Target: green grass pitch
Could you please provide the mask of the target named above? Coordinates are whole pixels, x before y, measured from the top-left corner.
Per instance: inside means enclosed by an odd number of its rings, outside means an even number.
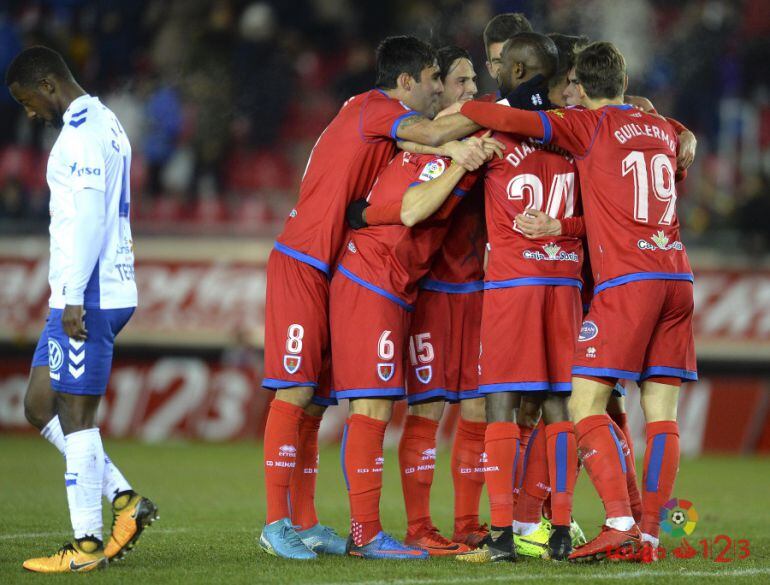
[[[446,559],[417,562],[375,561],[328,557],[302,564],[274,558],[259,551],[256,542],[264,516],[260,447],[253,444],[227,444],[169,443],[153,445],[107,441],[106,450],[139,491],[155,500],[160,509],[160,521],[146,531],[134,552],[102,573],[82,576],[43,576],[26,573],[20,566],[24,558],[51,553],[70,536],[61,458],[50,445],[37,436],[12,437],[0,436],[0,584],[40,583],[47,579],[70,579],[92,583],[173,584],[237,584],[274,583],[323,585],[335,583],[389,583],[393,585],[574,582],[681,583],[715,582],[770,583],[770,461],[766,458],[712,457],[683,461],[674,496],[691,500],[701,516],[690,542],[700,550],[700,541],[722,534],[750,541],[751,557],[723,564],[699,556],[688,560],[670,558],[651,566],[621,563],[576,566],[531,560],[515,564],[467,565]],[[318,490],[318,509],[322,521],[346,534],[348,506],[336,447],[322,448]],[[386,451],[385,487],[381,507],[385,529],[402,538],[405,523],[395,450]],[[440,449],[432,502],[434,520],[445,535],[451,533],[452,497],[447,448]],[[576,494],[575,516],[591,538],[601,521],[601,507],[587,479],[581,475]],[[665,537],[662,544],[672,549],[680,542]],[[482,518],[488,514],[485,495],[482,500]],[[105,514],[105,528],[111,521]]]

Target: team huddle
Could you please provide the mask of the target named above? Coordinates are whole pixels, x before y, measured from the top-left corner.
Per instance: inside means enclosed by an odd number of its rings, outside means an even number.
[[[679,458],[676,406],[680,383],[697,379],[692,328],[692,273],[678,231],[675,183],[683,179],[694,154],[695,138],[681,123],[659,116],[647,99],[625,96],[627,80],[624,58],[612,44],[558,34],[536,34],[521,14],[502,14],[489,21],[484,34],[489,73],[498,81],[499,94],[476,98],[475,72],[467,51],[450,45],[436,51],[414,37],[389,37],[378,47],[376,89],[350,98],[315,143],[301,184],[300,195],[268,260],[264,387],[275,391],[265,430],[266,524],[259,541],[265,551],[287,558],[312,559],[320,553],[387,559],[421,559],[431,555],[450,555],[467,562],[514,560],[520,555],[578,561],[618,558],[652,561],[658,544],[660,507],[670,498]],[[324,410],[344,398],[350,401],[340,454],[350,503],[350,536],[346,541],[318,521],[313,501],[317,468],[317,433]],[[408,400],[408,413],[398,451],[408,528],[403,543],[382,530],[379,507],[383,478],[383,440],[395,399]],[[437,430],[446,402],[461,403],[452,452],[455,526],[451,538],[441,535],[431,521],[429,502],[435,464]],[[572,493],[581,466],[585,468],[606,508],[606,521],[599,535],[589,542],[572,518]],[[623,402],[623,380],[639,381],[647,427],[645,468],[640,492]],[[490,527],[479,520],[480,494],[485,483],[489,494]]]
[[[625,60],[613,44],[555,33],[537,34],[522,14],[496,15],[483,30],[488,72],[497,81],[498,93],[477,97],[476,74],[468,52],[452,45],[435,50],[413,36],[388,37],[378,47],[375,89],[350,98],[316,141],[302,178],[299,197],[268,259],[265,317],[265,388],[275,391],[264,432],[264,474],[268,514],[258,543],[267,553],[290,559],[314,559],[319,554],[406,560],[448,555],[465,562],[514,561],[520,556],[576,561],[617,560],[656,561],[661,507],[671,496],[679,461],[677,402],[681,382],[697,379],[692,328],[694,278],[678,231],[676,182],[683,180],[695,154],[696,139],[682,124],[659,115],[647,99],[628,96]],[[42,46],[23,51],[9,67],[5,83],[30,116],[62,129],[48,163],[51,209],[50,313],[34,355],[25,402],[25,416],[66,458],[65,484],[75,540],[50,556],[25,560],[25,569],[46,573],[91,571],[125,555],[157,516],[156,504],[136,492],[104,451],[95,414],[109,378],[115,338],[129,320],[137,304],[132,237],[129,224],[131,147],[115,115],[79,86],[59,54]],[[340,454],[350,504],[350,535],[346,540],[318,520],[315,505],[319,428],[325,410],[342,399],[350,401]],[[402,542],[382,530],[380,517],[385,431],[397,399],[409,401],[398,453],[408,529]],[[452,536],[440,534],[430,518],[430,493],[435,470],[437,429],[447,403],[460,403],[451,456],[455,520]],[[607,515],[600,533],[589,542],[572,517],[574,485],[583,467],[602,501]],[[624,380],[638,381],[646,424],[646,449],[640,485],[624,407]],[[115,518],[106,547],[102,539],[101,496],[111,502]],[[489,496],[489,525],[479,519],[483,485]]]

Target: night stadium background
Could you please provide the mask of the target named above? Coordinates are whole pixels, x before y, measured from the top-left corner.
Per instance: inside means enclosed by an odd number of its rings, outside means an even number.
[[[770,580],[768,513],[764,491],[770,477],[770,172],[770,0],[427,1],[298,0],[290,2],[176,0],[156,1],[5,0],[0,6],[0,71],[25,47],[42,43],[62,52],[82,86],[116,112],[133,145],[131,220],[135,238],[140,306],[118,341],[113,373],[100,424],[111,455],[161,507],[162,520],[127,561],[97,579],[157,582],[361,582],[428,583],[542,579],[589,580],[668,578],[697,579],[722,571],[725,579]],[[616,43],[628,60],[631,94],[648,97],[659,111],[683,122],[698,137],[698,154],[679,196],[678,212],[696,279],[696,338],[701,381],[685,385],[679,405],[683,459],[675,496],[692,501],[702,516],[692,540],[751,540],[750,558],[715,563],[721,544],[690,559],[671,558],[651,568],[574,569],[530,562],[517,567],[461,567],[441,560],[418,568],[326,559],[314,569],[288,564],[259,553],[254,540],[264,520],[260,442],[269,394],[260,389],[266,259],[295,197],[311,146],[347,97],[373,87],[374,48],[388,34],[414,34],[438,46],[452,42],[471,51],[482,94],[495,86],[484,65],[482,30],[492,15],[523,11],[537,31],[579,34]],[[47,311],[48,199],[44,167],[57,132],[30,123],[4,88],[0,92],[0,534],[0,582],[22,581],[22,558],[68,535],[61,460],[26,422],[22,405],[30,359]],[[347,507],[336,448],[347,409],[344,404],[327,412],[322,428],[319,514],[345,534]],[[400,536],[405,525],[394,450],[387,457],[383,514],[387,527]],[[436,518],[449,523],[451,505],[446,440],[440,448],[433,507]],[[575,516],[591,530],[601,521],[600,504],[587,480],[580,479]],[[644,443],[638,391],[630,390],[629,409],[636,442]],[[404,410],[400,407],[388,431],[389,446],[397,441]],[[453,412],[442,421],[441,437],[449,437],[457,414]]]

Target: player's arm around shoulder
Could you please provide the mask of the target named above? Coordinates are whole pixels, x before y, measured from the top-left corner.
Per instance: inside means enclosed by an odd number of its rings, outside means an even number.
[[[402,200],[400,215],[403,225],[411,227],[425,220],[435,213],[444,203],[466,173],[466,169],[460,165],[449,163],[443,158],[434,158],[423,167],[417,183],[409,187],[405,193]]]

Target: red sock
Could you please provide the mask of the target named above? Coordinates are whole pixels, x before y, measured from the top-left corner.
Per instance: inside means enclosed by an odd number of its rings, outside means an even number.
[[[290,488],[291,518],[293,526],[299,526],[301,530],[306,530],[318,524],[318,520],[315,507],[315,492],[318,469],[318,433],[322,417],[309,415],[305,413],[299,429],[299,434],[296,470],[292,477]]]
[[[430,510],[430,493],[435,469],[437,421],[414,415],[407,415],[399,446],[398,456],[408,525],[408,534],[417,536],[423,528],[431,525]]]
[[[643,532],[657,538],[659,534],[660,524],[660,509],[670,499],[679,465],[680,452],[679,443],[679,429],[676,421],[660,421],[647,424],[646,429],[647,440],[644,465],[643,490],[643,514],[640,527]]]
[[[574,487],[577,474],[577,446],[573,423],[566,421],[550,424],[545,427],[547,442],[547,455],[548,467],[551,490],[551,516],[552,524],[556,526],[569,526],[571,522]]]
[[[607,518],[632,516],[626,483],[626,466],[622,448],[611,425],[611,420],[607,414],[586,417],[575,425],[578,449],[582,462],[604,505]]]
[[[513,478],[515,454],[518,449],[519,431],[518,424],[511,422],[496,422],[488,424],[485,434],[485,451],[487,458],[484,464],[485,478],[490,503],[491,523],[493,527],[502,527],[511,526],[513,517]]]
[[[543,504],[548,495],[550,488],[548,472],[548,464],[546,454],[546,441],[544,425],[540,422],[532,432],[527,449],[524,454],[522,471],[524,480],[519,479],[520,489],[514,516],[515,521],[529,523],[540,523],[543,509]]]
[[[456,429],[451,458],[451,463],[454,491],[455,533],[462,533],[475,528],[479,525],[479,506],[481,494],[484,484],[484,475],[482,471],[481,457],[484,450],[484,441],[487,424],[483,422],[473,422],[460,418]]]
[[[627,425],[627,418],[624,412],[613,417],[613,427],[621,443],[625,457],[627,470],[626,477],[628,494],[633,516],[636,522],[640,522],[642,515],[642,501],[637,481],[637,475],[635,465],[635,459],[631,441],[629,440],[630,432]],[[624,426],[621,426],[618,420],[624,421]]]
[[[274,399],[271,403],[264,434],[264,465],[267,507],[266,523],[271,523],[281,519],[290,517],[289,496],[289,488],[296,463],[299,428],[303,415],[303,409],[289,403]]]
[[[356,545],[360,546],[369,542],[382,530],[379,512],[379,505],[382,486],[383,456],[383,441],[387,423],[382,421],[358,414],[352,414],[347,422],[343,436],[341,456],[343,464],[343,469],[348,489],[351,514],[351,534]]]
[[[524,475],[524,470],[523,470],[525,455],[533,429],[533,427],[519,425],[520,433],[519,449],[515,459],[516,465],[513,488],[513,500],[514,514],[518,503],[518,499]]]

